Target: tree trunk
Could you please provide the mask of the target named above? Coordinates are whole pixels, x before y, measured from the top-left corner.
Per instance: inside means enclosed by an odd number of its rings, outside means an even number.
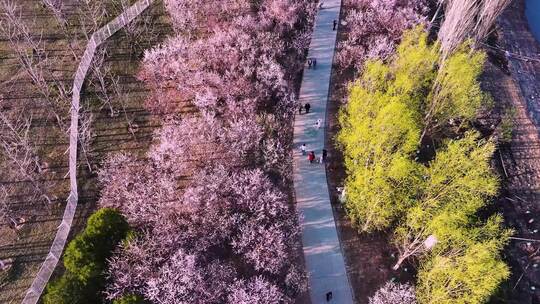
[[[395,271],[399,269],[401,265],[401,264],[409,257],[405,255],[401,257],[400,257],[396,263],[396,264],[391,268]]]

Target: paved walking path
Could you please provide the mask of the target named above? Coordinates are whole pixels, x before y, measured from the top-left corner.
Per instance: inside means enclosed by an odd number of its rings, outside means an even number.
[[[300,146],[305,142],[308,151],[315,151],[317,159],[321,154],[324,144],[325,135],[326,107],[328,99],[329,85],[337,31],[332,30],[333,20],[339,20],[341,1],[337,0],[325,1],[322,9],[318,12],[308,57],[315,57],[317,62],[316,69],[305,69],[299,97],[302,104],[310,103],[311,109],[309,114],[296,115],[294,129],[294,181],[297,203],[301,218],[303,247],[307,270],[309,274],[309,289],[312,304],[327,303],[325,294],[330,291],[334,294],[330,303],[348,304],[353,303],[353,299],[332,211],[324,166],[316,163],[310,164],[307,160],[307,156],[301,155]],[[318,119],[322,119],[324,126],[318,129],[316,125]]]

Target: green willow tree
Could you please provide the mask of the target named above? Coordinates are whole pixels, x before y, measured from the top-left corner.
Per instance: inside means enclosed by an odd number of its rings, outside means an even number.
[[[460,227],[465,227],[476,220],[474,216],[480,208],[486,205],[489,199],[496,195],[499,183],[497,177],[490,167],[489,161],[493,154],[495,147],[491,141],[479,141],[477,132],[467,132],[462,139],[448,141],[445,148],[437,153],[436,157],[425,169],[425,181],[414,205],[406,211],[406,215],[396,230],[395,237],[400,253],[395,269],[407,258],[422,253],[427,249],[424,243],[427,238],[432,236],[432,240],[436,240],[435,248],[428,248],[443,250],[462,246],[466,239],[472,238]]]
[[[444,61],[440,62],[437,74],[428,97],[423,122],[424,127],[423,136],[427,134],[434,135],[450,123],[458,128],[468,124],[475,118],[479,110],[485,106],[490,105],[491,99],[488,94],[482,91],[478,80],[482,72],[486,57],[485,53],[473,50],[469,41],[460,46],[455,52]]]
[[[400,252],[395,269],[410,256],[420,261],[417,295],[419,304],[453,303],[481,304],[508,275],[508,268],[501,259],[499,252],[507,241],[511,231],[502,228],[501,216],[494,216],[482,223],[476,215],[497,193],[499,183],[489,164],[496,145],[492,141],[480,139],[478,132],[470,131],[464,133],[479,112],[491,100],[481,91],[478,79],[485,60],[484,53],[471,49],[469,42],[465,43],[443,61],[438,44],[429,44],[426,33],[419,27],[406,33],[392,61],[388,63],[377,61],[367,62],[362,77],[351,86],[348,105],[339,113],[341,129],[337,136],[337,141],[344,153],[347,173],[345,207],[354,225],[362,232],[394,228],[394,241]],[[418,162],[418,153],[426,137],[440,143],[433,160],[426,163]],[[445,136],[455,139],[444,140]]]
[[[503,262],[499,254],[508,239],[508,232],[501,233],[498,221],[493,221],[493,229],[491,238],[484,241],[476,242],[464,248],[455,249],[431,256],[422,266],[418,275],[417,296],[418,302],[422,304],[476,304],[485,303],[501,283],[509,277],[509,267]],[[485,228],[482,230],[490,230]]]
[[[340,114],[341,131],[338,135],[338,140],[345,152],[345,162],[348,173],[346,184],[348,213],[353,221],[364,231],[383,229],[389,226],[401,210],[411,205],[415,195],[414,185],[419,178],[417,165],[411,158],[416,150],[421,130],[415,110],[408,105],[409,98],[399,93],[391,93],[396,90],[387,85],[391,84],[390,75],[390,68],[381,62],[376,61],[367,63],[364,75],[351,89],[349,103],[345,110]]]
[[[473,119],[475,115],[488,100],[481,91],[477,79],[485,57],[481,52],[472,50],[466,44],[460,48],[442,64],[438,44],[428,44],[427,35],[421,26],[405,33],[394,59],[388,64],[378,61],[367,62],[362,77],[351,86],[348,105],[341,111],[339,118],[341,129],[337,136],[338,143],[344,152],[346,169],[348,174],[346,181],[347,197],[346,207],[353,222],[362,231],[370,231],[386,229],[409,208],[413,206],[422,187],[421,177],[424,166],[414,160],[422,138],[428,130],[433,131],[450,126],[452,122],[459,121],[461,126]],[[465,104],[470,100],[469,107]]]

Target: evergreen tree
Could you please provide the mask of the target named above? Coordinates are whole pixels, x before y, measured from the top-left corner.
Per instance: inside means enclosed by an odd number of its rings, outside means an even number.
[[[64,257],[65,272],[59,279],[49,282],[46,288],[46,292],[43,297],[43,303],[48,304],[76,303],[81,304],[97,304],[102,303],[103,299],[102,293],[106,282],[105,273],[107,262],[116,247],[128,235],[129,225],[123,216],[116,210],[109,208],[102,208],[90,216],[85,229],[68,244]]]
[[[148,304],[149,302],[144,300],[141,296],[134,294],[129,294],[115,300],[114,299],[113,304]]]

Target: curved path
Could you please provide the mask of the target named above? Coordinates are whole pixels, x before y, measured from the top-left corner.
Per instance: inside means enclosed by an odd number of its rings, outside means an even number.
[[[296,151],[294,153],[294,182],[297,205],[301,218],[303,249],[309,281],[309,290],[312,304],[327,303],[326,292],[332,292],[332,298],[329,303],[349,304],[354,302],[352,292],[348,278],[335,223],[327,184],[325,167],[317,163],[310,164],[307,160],[307,156],[301,155],[300,146],[305,143],[308,151],[314,151],[319,157],[324,146],[325,133],[324,126],[319,129],[315,126],[319,118],[326,126],[326,106],[328,100],[331,70],[335,48],[337,32],[332,29],[334,20],[339,20],[341,0],[326,0],[317,15],[308,57],[316,57],[316,69],[305,69],[301,86],[299,99],[302,104],[308,103],[312,106],[309,114],[296,115],[294,127],[294,143]]]
[[[78,201],[77,172],[78,119],[79,121],[80,97],[81,89],[88,71],[97,47],[143,12],[155,0],[140,0],[134,4],[113,20],[92,34],[89,40],[74,78],[72,93],[72,97],[69,150],[69,168],[70,192],[62,220],[58,228],[55,238],[48,254],[39,271],[27,292],[23,300],[22,304],[33,304],[37,303],[57,264],[60,258],[67,240],[75,213]]]

